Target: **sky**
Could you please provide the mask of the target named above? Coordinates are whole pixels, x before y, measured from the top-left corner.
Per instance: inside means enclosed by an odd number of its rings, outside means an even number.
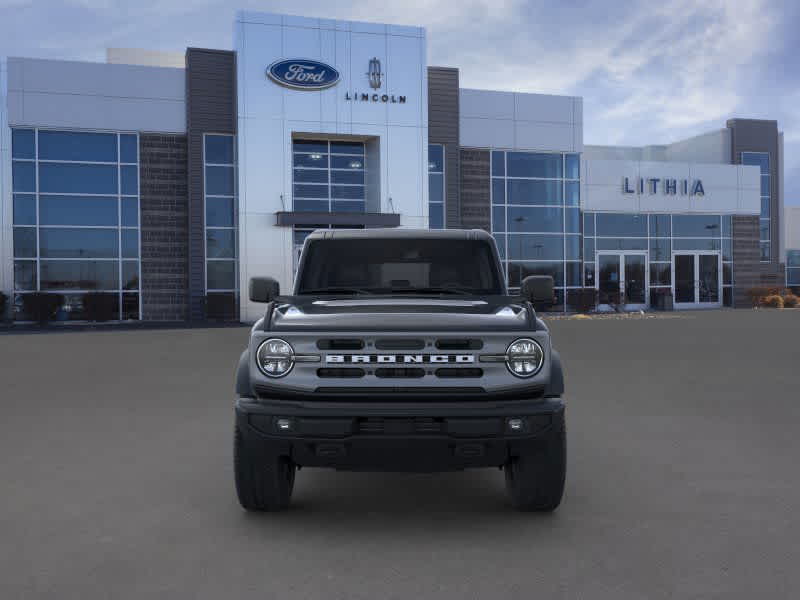
[[[544,1],[534,0],[398,0],[385,2],[329,0],[222,1],[218,0],[77,0],[62,2],[42,0],[0,0],[0,55],[103,61],[106,47],[131,47],[182,52],[187,46],[231,49],[232,26],[236,8],[310,16],[425,26],[428,32],[428,65],[459,67],[461,87],[583,96],[584,102],[584,140],[585,144],[622,145],[664,144],[724,126],[731,117],[776,119],[785,136],[785,203],[800,206],[800,39],[796,26],[800,19],[800,2],[789,0],[647,0],[592,2],[581,0]]]

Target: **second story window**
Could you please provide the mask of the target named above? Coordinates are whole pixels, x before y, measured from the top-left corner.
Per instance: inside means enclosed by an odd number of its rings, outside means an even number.
[[[365,144],[361,142],[295,139],[293,143],[293,210],[300,211],[341,212],[365,212]]]

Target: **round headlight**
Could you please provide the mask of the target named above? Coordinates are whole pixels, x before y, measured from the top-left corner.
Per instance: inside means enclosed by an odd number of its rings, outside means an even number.
[[[509,370],[513,375],[520,377],[530,377],[536,374],[541,369],[544,359],[544,353],[540,344],[532,339],[524,338],[512,342],[508,347],[506,353],[506,363]]]
[[[282,377],[289,373],[293,367],[295,362],[294,352],[290,344],[281,339],[274,338],[264,341],[259,347],[256,354],[256,361],[261,371],[266,375],[270,377]]]

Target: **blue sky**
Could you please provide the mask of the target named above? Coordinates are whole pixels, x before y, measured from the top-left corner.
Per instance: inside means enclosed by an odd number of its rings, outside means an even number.
[[[0,56],[29,56],[103,61],[105,47],[135,47],[181,51],[187,46],[231,48],[233,16],[237,8],[325,17],[421,25],[427,27],[429,64],[460,67],[462,86],[584,96],[585,143],[637,145],[665,143],[724,126],[727,117],[776,118],[785,134],[785,184],[787,204],[800,204],[800,63],[797,59],[800,41],[794,24],[800,19],[800,3],[780,0],[672,0],[623,2],[482,0],[437,1],[427,0],[400,0],[384,2],[325,0],[225,1],[139,0],[132,2],[105,0],[76,0],[72,2],[0,0]]]

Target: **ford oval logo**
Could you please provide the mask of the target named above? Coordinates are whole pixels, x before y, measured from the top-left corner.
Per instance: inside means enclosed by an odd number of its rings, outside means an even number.
[[[307,90],[316,90],[328,88],[337,84],[340,78],[340,74],[334,67],[318,61],[306,59],[287,59],[274,62],[267,68],[267,75],[275,82],[288,88]]]

